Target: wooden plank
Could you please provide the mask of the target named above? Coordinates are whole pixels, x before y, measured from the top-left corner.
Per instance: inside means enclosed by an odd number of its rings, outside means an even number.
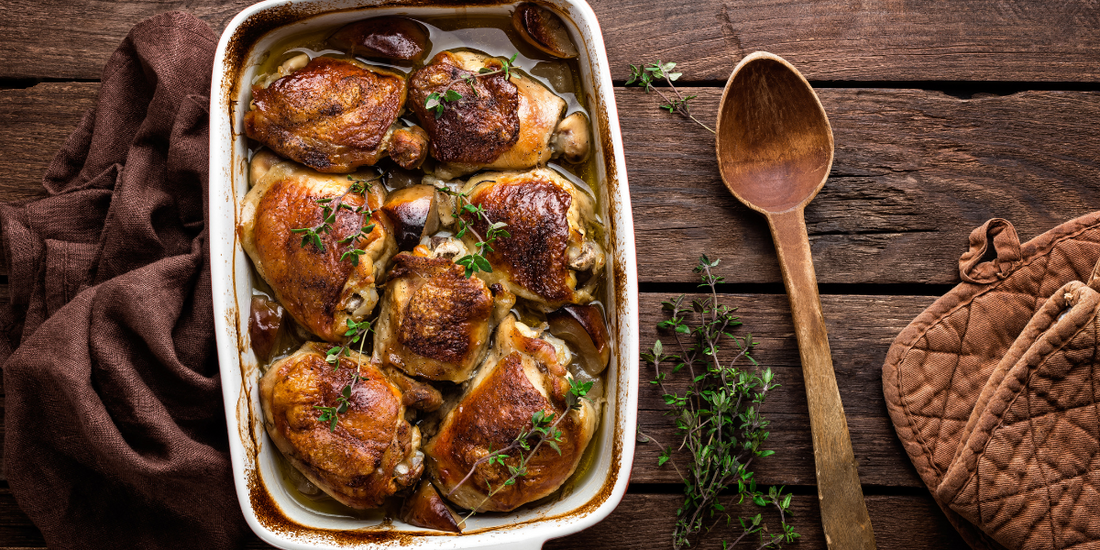
[[[0,69],[0,78],[98,79],[106,62],[135,24],[150,16],[172,10],[187,11],[205,21],[219,33],[234,15],[255,2],[248,0],[235,0],[231,2],[216,0],[183,1],[171,0],[166,2],[146,1],[116,2],[109,0],[84,0],[72,2],[36,2],[32,0],[3,0],[0,4],[0,15],[6,23],[0,28],[0,42],[16,61],[9,67]]]
[[[808,3],[792,0],[711,0],[655,6],[650,0],[594,0],[591,4],[599,19],[614,79],[625,80],[628,64],[661,60],[682,62],[686,79],[724,81],[745,53],[764,49],[786,57],[812,80],[849,81],[989,81],[1096,82],[1100,76],[1100,7],[1094,3],[1003,0],[918,3],[901,3],[891,0],[830,0]],[[236,13],[250,4],[251,0],[142,1],[120,2],[97,0],[40,3],[29,0],[0,1],[0,45],[11,61],[0,66],[0,78],[97,79],[106,60],[134,24],[147,17],[173,8],[194,13],[219,33]]]
[[[967,249],[969,232],[989,218],[1002,217],[1012,221],[1025,241],[1061,223],[1100,208],[1100,138],[1094,130],[1100,111],[1100,94],[1085,92],[1026,92],[1000,97],[961,99],[936,92],[913,90],[824,89],[818,91],[833,128],[836,152],[831,178],[805,211],[818,280],[822,283],[857,284],[957,284],[959,256]],[[740,283],[779,282],[780,278],[772,244],[763,218],[740,204],[726,192],[717,170],[712,136],[702,129],[656,108],[657,99],[634,89],[617,91],[629,174],[641,281],[683,282],[691,279],[688,271],[701,253],[726,260],[726,281]],[[705,120],[713,120],[720,93],[719,89],[691,89],[700,96],[696,111]]]
[[[924,488],[899,441],[887,413],[881,385],[881,370],[886,353],[897,334],[932,302],[934,298],[903,296],[825,296],[821,297],[838,381],[862,484],[870,486]],[[771,368],[782,387],[769,394],[762,411],[771,422],[768,446],[778,453],[759,462],[757,475],[763,484],[815,485],[813,451],[801,367],[785,295],[733,295],[721,297],[721,303],[737,308],[744,325],[737,329],[739,334],[751,333],[758,344],[753,356],[763,366]],[[656,442],[637,445],[631,481],[639,483],[676,483],[680,479],[673,466],[657,467],[657,459],[662,445],[677,445],[673,420],[668,418],[659,387],[649,383],[655,374],[650,364],[640,364],[639,423],[643,432]],[[674,337],[666,331],[656,334],[656,324],[666,318],[659,303],[672,295],[644,293],[640,297],[640,341],[643,351],[651,348],[655,339],[661,338],[667,354],[676,349]],[[682,394],[685,376],[669,373],[670,388]],[[673,459],[682,469],[688,462],[689,456],[677,453]]]
[[[820,283],[849,284],[953,284],[958,282],[957,259],[966,250],[969,231],[991,217],[1005,217],[1014,223],[1024,241],[1060,223],[1100,208],[1100,138],[1093,121],[1100,119],[1100,92],[1041,92],[966,99],[921,90],[822,89],[820,94],[833,126],[837,148],[831,179],[805,211]],[[728,283],[776,283],[780,280],[771,241],[762,218],[735,201],[725,190],[717,171],[712,137],[702,129],[656,108],[657,100],[637,89],[618,89],[617,97],[632,195],[640,278],[644,282],[694,282],[690,269],[702,252],[726,260]],[[26,90],[0,90],[0,112],[8,124],[0,126],[0,149],[11,152],[0,159],[0,172],[10,176],[0,181],[0,200],[6,201],[40,193],[41,174],[56,149],[94,100],[96,83],[40,84]],[[700,88],[697,111],[705,120],[713,119],[720,93],[716,88]]]
[[[629,494],[606,520],[583,532],[548,542],[546,549],[579,549],[596,548],[607,549],[668,548],[675,519],[675,511],[682,501],[679,495],[659,495]],[[866,501],[879,548],[963,550],[968,548],[951,526],[930,497],[892,496],[867,496]],[[793,547],[802,550],[826,548],[815,495],[799,495],[792,499],[793,516],[789,521],[801,536]],[[721,539],[732,541],[740,532],[737,528],[719,525],[698,545],[693,544],[692,548],[713,549],[722,548]],[[740,517],[763,513],[765,521],[774,529],[779,525],[771,510],[763,512],[750,504],[732,507]],[[759,540],[744,540],[735,548],[757,548]]]
[[[760,50],[774,52],[796,65],[808,79],[822,81],[1002,81],[1095,82],[1100,76],[1097,28],[1100,23],[1100,6],[1083,2],[1066,2],[1057,7],[1041,1],[965,0],[954,2],[920,2],[829,0],[808,3],[788,0],[714,0],[665,4],[657,9],[647,0],[605,0],[594,3],[604,35],[614,79],[626,79],[628,64],[648,63],[657,60],[681,62],[684,78],[725,81],[745,54]]]
[[[5,177],[0,178],[0,195],[4,202],[46,194],[41,185],[42,177],[57,151],[79,123],[85,111],[94,106],[99,83],[40,83],[30,88],[0,90],[0,147],[4,152],[1,169]]]

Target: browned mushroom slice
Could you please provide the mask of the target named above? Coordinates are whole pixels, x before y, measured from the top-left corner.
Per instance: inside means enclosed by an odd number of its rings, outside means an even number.
[[[250,306],[249,334],[252,348],[258,359],[263,362],[270,360],[283,325],[285,310],[279,303],[264,295],[253,295]]]
[[[427,480],[422,480],[416,492],[404,500],[400,516],[403,521],[415,526],[449,532],[459,533],[461,530],[457,516],[453,511],[443,500],[434,486]]]
[[[390,194],[383,208],[393,223],[394,235],[397,241],[399,250],[406,251],[411,250],[419,244],[423,236],[435,233],[439,226],[439,219],[435,202],[436,190],[432,185],[415,185],[410,187],[399,189]]]
[[[587,116],[581,112],[576,112],[564,118],[558,125],[550,141],[552,156],[559,157],[571,164],[578,164],[585,161],[588,157],[590,148],[589,139],[589,122]]]
[[[395,61],[418,62],[426,52],[432,50],[428,31],[422,24],[404,17],[388,16],[369,19],[345,25],[329,38],[328,44],[349,54],[372,58],[380,58]]]
[[[512,23],[514,27],[527,42],[544,52],[559,58],[576,58],[579,52],[571,39],[565,25],[558,15],[548,9],[532,3],[523,3],[518,6],[513,14]]]
[[[579,355],[585,371],[592,376],[598,375],[607,367],[610,357],[610,345],[609,338],[602,314],[597,307],[590,305],[567,305],[547,315],[547,319],[550,332],[570,344]]]
[[[419,168],[428,156],[429,144],[427,133],[417,125],[406,128],[400,128],[394,131],[391,137],[389,145],[389,152],[391,159],[401,167],[407,170],[414,170]],[[564,148],[569,148],[569,142],[565,142]]]

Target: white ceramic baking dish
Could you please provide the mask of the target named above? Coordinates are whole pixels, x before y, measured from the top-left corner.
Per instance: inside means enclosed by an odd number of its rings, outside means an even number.
[[[594,128],[594,150],[602,217],[609,231],[608,295],[604,300],[615,351],[608,372],[607,404],[595,440],[595,463],[567,484],[570,488],[550,502],[504,515],[475,516],[467,524],[466,534],[453,535],[424,530],[378,515],[375,519],[327,515],[303,507],[287,492],[272,444],[259,421],[258,364],[250,348],[247,324],[253,274],[235,232],[241,201],[247,190],[247,145],[241,125],[248,105],[249,85],[266,50],[287,36],[377,15],[402,14],[413,16],[508,14],[513,4],[411,0],[310,1],[280,0],[260,3],[241,12],[228,25],[217,48],[211,94],[210,241],[217,340],[236,490],[247,522],[263,540],[278,547],[297,549],[345,547],[460,548],[538,548],[547,540],[580,531],[605,518],[620,501],[627,486],[634,450],[638,375],[637,282],[633,226],[619,125],[601,32],[592,9],[582,0],[549,0],[541,3],[561,13],[580,51],[581,81]]]

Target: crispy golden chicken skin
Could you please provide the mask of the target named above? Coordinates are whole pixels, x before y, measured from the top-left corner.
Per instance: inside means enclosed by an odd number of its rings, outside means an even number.
[[[566,367],[568,356],[563,344],[552,337],[540,337],[531,329],[509,316],[502,321],[497,331],[494,348],[460,400],[444,418],[437,433],[424,448],[427,459],[427,473],[446,498],[460,506],[478,511],[508,511],[548,495],[558,489],[574,471],[595,430],[597,411],[587,400],[581,400],[579,409],[567,412],[566,396],[569,391]],[[527,474],[516,478],[514,485],[504,486],[510,475],[507,467],[486,462],[478,465],[468,480],[461,482],[480,459],[511,444],[520,433],[531,428],[533,415],[540,411],[555,417],[567,414],[557,426],[563,434],[558,444],[561,454],[544,443],[527,463]],[[520,451],[515,450],[503,461],[514,468],[520,461]],[[489,486],[501,489],[488,500]]]
[[[379,507],[388,496],[418,480],[423,470],[419,430],[407,422],[401,389],[365,357],[354,352],[342,358],[337,369],[325,361],[328,344],[306,343],[300,350],[272,365],[261,380],[260,395],[266,430],[278,449],[309,480],[341,503],[353,508],[362,509]],[[340,408],[343,388],[353,383],[347,399],[347,409],[336,415],[336,423],[321,418],[325,408]]]
[[[472,51],[460,50],[440,52],[429,64],[412,75],[409,82],[410,109],[414,111],[430,137],[432,156],[443,163],[441,175],[449,178],[483,169],[524,169],[547,163],[553,152],[550,141],[565,109],[566,102],[536,80],[513,71],[507,79],[500,73],[477,77],[482,69],[492,72],[502,68],[502,60]],[[444,101],[442,113],[437,117],[435,111],[427,109],[426,102],[431,93],[436,93],[443,97],[449,89],[463,97],[455,101]]]
[[[346,173],[365,165],[373,165],[387,154],[398,117],[404,107],[407,91],[404,78],[398,74],[368,66],[356,61],[317,56],[301,68],[272,82],[266,88],[259,84],[253,87],[252,109],[245,114],[245,134],[284,156],[324,173]],[[420,135],[406,135],[402,145],[401,162],[416,164],[425,157],[426,146]],[[415,154],[408,150],[414,145],[425,149]]]
[[[375,329],[374,345],[375,357],[386,364],[399,368],[408,374],[432,380],[459,382],[467,380],[486,352],[495,309],[493,292],[477,277],[466,278],[462,267],[445,258],[429,258],[401,252],[395,256]],[[513,297],[506,307],[515,302]]]
[[[318,232],[324,249],[309,242],[303,243],[303,234],[293,230],[321,225],[323,211],[319,199],[335,199],[347,192],[352,183],[346,175],[326,175],[278,158],[267,151],[255,155],[252,162],[253,187],[244,199],[239,230],[242,246],[251,258],[258,273],[271,287],[279,301],[299,324],[323,340],[337,342],[344,339],[348,320],[360,321],[372,312],[378,300],[376,286],[396,248],[389,221],[379,209],[384,201],[384,188],[379,182],[372,183],[365,196],[351,192],[344,197],[343,204],[353,208],[365,205],[372,211],[368,219],[344,207],[339,210],[329,232]],[[365,235],[346,243],[339,243],[369,224],[374,226]],[[364,250],[354,265],[350,258],[340,258],[353,247]],[[371,174],[355,174],[359,179],[369,179]]]
[[[462,190],[468,193],[470,203],[484,208],[484,217],[475,218],[468,213],[463,216],[470,222],[472,231],[468,231],[463,238],[468,249],[474,250],[476,242],[486,237],[489,223],[503,222],[510,236],[500,238],[491,245],[494,251],[485,254],[494,271],[477,273],[489,284],[499,283],[518,296],[536,303],[548,311],[569,303],[585,303],[591,301],[598,274],[602,271],[605,259],[602,247],[593,239],[597,223],[592,199],[568,180],[552,170],[540,168],[525,172],[483,173],[469,180]]]
[[[414,73],[410,79],[411,106],[431,138],[432,157],[444,162],[490,163],[515,144],[519,136],[520,122],[518,115],[519,97],[517,87],[501,74],[477,77],[479,67],[465,67],[465,53],[441,52],[426,66]],[[463,96],[461,100],[444,102],[445,107],[440,116],[426,107],[428,97],[434,92],[444,97],[450,90]],[[493,70],[501,68],[499,60],[487,58],[484,67]]]

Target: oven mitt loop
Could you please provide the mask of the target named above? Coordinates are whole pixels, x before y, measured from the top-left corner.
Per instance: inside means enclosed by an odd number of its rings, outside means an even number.
[[[971,232],[969,239],[970,249],[960,257],[959,264],[960,276],[964,281],[972,283],[986,283],[1005,278],[1018,266],[1022,259],[1020,242],[1017,232],[1009,221],[1001,218],[993,218]]]

